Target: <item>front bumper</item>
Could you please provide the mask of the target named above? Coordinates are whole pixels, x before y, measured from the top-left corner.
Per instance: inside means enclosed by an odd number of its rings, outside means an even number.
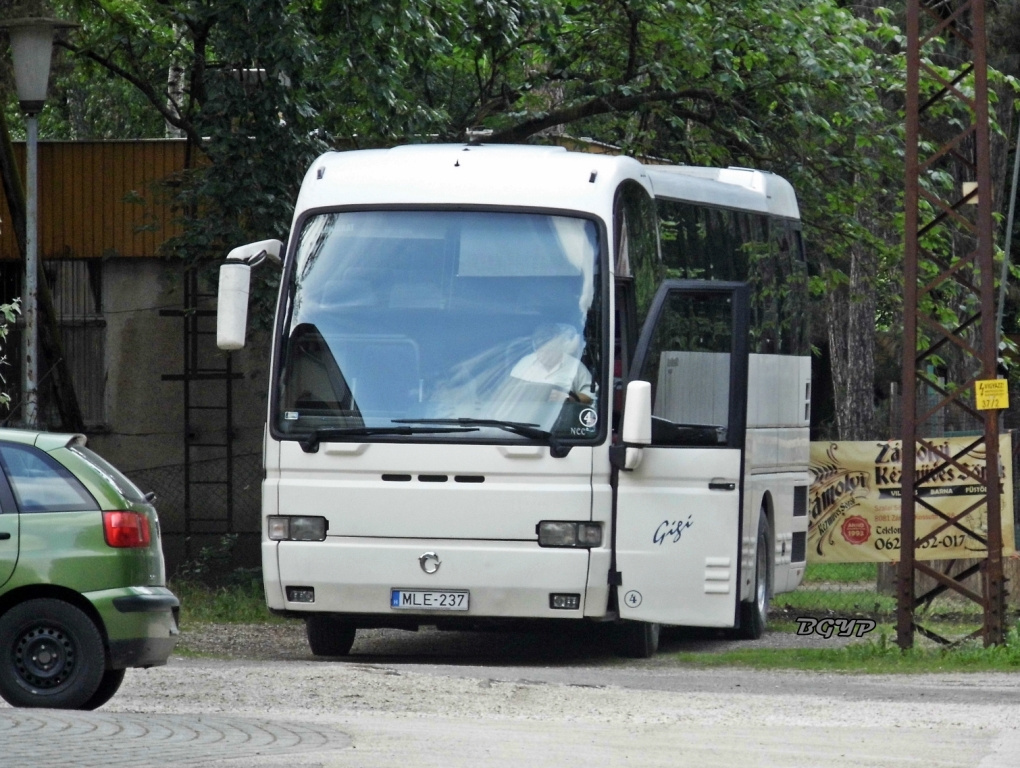
[[[268,606],[273,609],[307,615],[316,612],[357,615],[361,626],[391,626],[412,623],[434,623],[441,618],[463,621],[482,619],[563,619],[605,614],[605,591],[588,589],[589,560],[601,551],[578,548],[542,548],[532,541],[425,540],[381,538],[329,537],[323,542],[263,542],[263,568]],[[391,607],[391,589],[470,592],[470,609],[466,612],[397,610]],[[578,610],[553,610],[550,605],[550,593],[572,593],[581,597]],[[287,599],[287,586],[314,589],[315,602],[292,602]],[[426,571],[421,561],[427,554],[436,557],[438,568]]]

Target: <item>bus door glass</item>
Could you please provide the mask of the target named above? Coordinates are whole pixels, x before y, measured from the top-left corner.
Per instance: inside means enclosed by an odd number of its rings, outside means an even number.
[[[680,280],[664,281],[655,296],[636,348],[632,378],[650,382],[652,391],[652,444],[643,448],[641,461],[633,471],[619,471],[616,523],[616,557],[623,584],[617,588],[621,618],[680,625],[734,627],[739,601],[739,565],[743,451],[746,413],[748,291],[746,284]]]

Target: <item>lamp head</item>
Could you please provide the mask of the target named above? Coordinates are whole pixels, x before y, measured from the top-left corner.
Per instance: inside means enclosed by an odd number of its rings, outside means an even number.
[[[7,29],[11,43],[15,82],[19,100],[22,110],[31,115],[38,114],[46,101],[54,34],[57,30],[76,27],[76,24],[50,18],[26,18],[6,20],[0,24],[0,28]]]

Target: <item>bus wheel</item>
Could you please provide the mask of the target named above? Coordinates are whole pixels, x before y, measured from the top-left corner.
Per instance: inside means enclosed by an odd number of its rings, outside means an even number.
[[[740,608],[740,626],[735,634],[742,639],[759,639],[764,633],[767,621],[771,588],[769,548],[770,528],[764,510],[760,513],[756,549],[753,597],[752,602],[742,602]]]
[[[346,656],[350,651],[355,639],[356,631],[355,627],[333,616],[320,614],[309,616],[306,620],[306,633],[310,648],[313,654],[317,656]]]
[[[613,648],[618,655],[629,658],[651,658],[657,652],[660,635],[660,624],[651,622],[631,621],[619,621],[612,628]]]

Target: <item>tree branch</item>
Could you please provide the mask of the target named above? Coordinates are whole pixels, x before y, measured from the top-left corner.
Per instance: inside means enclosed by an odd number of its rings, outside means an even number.
[[[181,114],[170,109],[167,105],[169,93],[159,93],[146,81],[136,74],[127,70],[106,57],[100,55],[92,50],[84,49],[64,41],[59,40],[54,43],[64,48],[75,55],[89,59],[121,78],[135,86],[167,122],[185,133],[188,138],[196,146],[201,146],[201,137],[191,122],[184,119]]]
[[[628,95],[616,94],[594,98],[586,102],[561,109],[525,121],[515,126],[495,133],[490,140],[494,143],[519,143],[541,131],[555,126],[567,124],[591,117],[618,112],[628,112],[649,104],[680,101],[687,99],[713,105],[717,100],[715,94],[695,89],[680,91],[657,89],[638,94]],[[696,121],[718,134],[725,137],[749,157],[758,157],[758,152],[734,133],[720,126],[715,122],[696,112],[674,107],[673,112],[679,117]]]

